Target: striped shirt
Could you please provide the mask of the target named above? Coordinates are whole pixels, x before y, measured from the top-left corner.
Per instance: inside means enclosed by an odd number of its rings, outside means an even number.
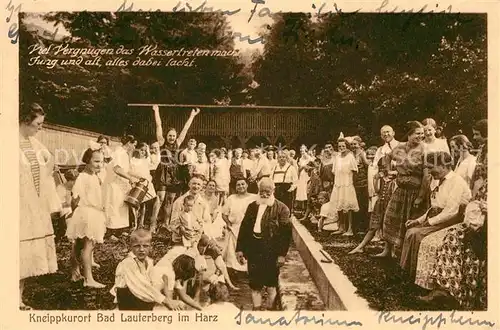
[[[38,161],[36,153],[29,139],[22,139],[21,137],[20,144],[20,148],[29,162],[30,163],[31,171],[33,177],[33,181],[38,195],[40,195],[40,165]]]

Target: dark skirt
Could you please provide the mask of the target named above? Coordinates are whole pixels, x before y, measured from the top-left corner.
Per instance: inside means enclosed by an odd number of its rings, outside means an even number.
[[[155,174],[153,178],[153,184],[156,191],[164,191],[172,193],[178,193],[182,192],[183,188],[183,182],[179,170],[178,166],[160,163],[155,171]]]
[[[249,285],[252,290],[260,290],[264,287],[278,287],[279,269],[277,263],[278,256],[274,253],[271,252],[269,247],[265,240],[261,239],[252,238],[251,246],[253,247],[251,252],[247,256]]]
[[[378,230],[382,228],[385,213],[394,188],[395,184],[393,180],[389,181],[385,181],[381,180],[381,186],[379,192],[379,197],[374,206],[374,208],[370,218],[370,222],[369,227],[372,230]]]
[[[356,196],[358,203],[359,207],[359,211],[353,214],[354,221],[353,225],[354,225],[357,231],[364,231],[367,229],[369,220],[368,217],[368,190],[367,186],[361,187],[355,187]]]
[[[419,193],[419,188],[407,188],[397,187],[390,199],[385,212],[383,223],[383,239],[397,247],[401,246],[405,236],[406,230],[405,224],[407,220],[411,219],[414,214],[413,211],[413,204]]]

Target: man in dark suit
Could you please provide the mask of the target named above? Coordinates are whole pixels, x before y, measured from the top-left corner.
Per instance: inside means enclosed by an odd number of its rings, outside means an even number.
[[[266,310],[262,306],[262,297],[261,292],[263,287],[267,287],[268,299],[267,309],[272,311],[275,307],[279,273],[279,268],[284,264],[291,240],[291,233],[290,210],[285,204],[274,198],[275,184],[270,178],[262,178],[259,183],[259,198],[248,206],[239,231],[236,249],[238,261],[243,264],[247,258],[248,266],[249,285],[252,290],[252,300],[254,310]]]

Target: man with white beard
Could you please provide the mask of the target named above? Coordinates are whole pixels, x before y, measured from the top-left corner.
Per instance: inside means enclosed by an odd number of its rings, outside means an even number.
[[[291,240],[291,232],[290,211],[288,207],[274,197],[275,186],[272,179],[265,177],[259,181],[259,198],[248,206],[241,224],[236,249],[237,260],[242,264],[247,260],[249,281],[249,285],[252,291],[253,310],[271,310],[275,309],[279,272],[279,268],[284,264]],[[267,287],[268,299],[266,308],[262,306],[262,287]]]

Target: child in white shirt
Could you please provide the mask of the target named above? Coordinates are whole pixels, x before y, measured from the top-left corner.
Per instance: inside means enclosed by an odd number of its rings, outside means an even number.
[[[148,231],[143,229],[136,229],[130,236],[130,252],[125,259],[118,264],[115,274],[115,284],[111,290],[111,292],[116,298],[119,310],[152,310],[157,303],[165,306],[170,309],[178,309],[179,304],[163,294],[160,289],[154,286],[153,281],[153,275],[154,265],[153,261],[149,256],[151,249],[152,234]]]
[[[328,192],[323,191],[318,194],[318,202],[322,205],[320,211],[320,218],[318,224],[318,231],[321,232],[323,231],[321,230],[334,231],[338,230],[338,215],[337,211],[332,209],[332,205],[329,203]]]

